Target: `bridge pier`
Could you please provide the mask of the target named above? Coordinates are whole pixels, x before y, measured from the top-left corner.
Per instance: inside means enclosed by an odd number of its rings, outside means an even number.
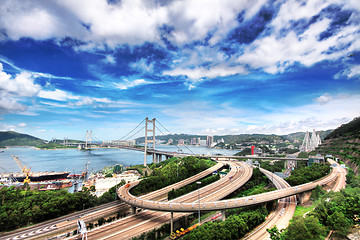
[[[299,204],[302,204],[308,201],[309,201],[310,197],[312,192],[310,191],[306,192],[303,192],[298,194]]]
[[[132,214],[136,214],[136,207],[135,206],[131,206],[131,210]]]
[[[226,220],[226,217],[225,212],[227,211],[223,210],[220,212],[222,213],[222,217],[221,220],[224,221]]]
[[[171,216],[170,229],[170,233],[173,233],[174,231],[173,217],[173,212],[171,212]]]

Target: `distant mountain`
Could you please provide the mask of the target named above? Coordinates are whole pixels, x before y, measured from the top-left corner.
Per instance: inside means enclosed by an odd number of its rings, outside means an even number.
[[[221,139],[224,139],[224,142],[228,144],[250,144],[254,143],[267,144],[271,144],[276,143],[278,144],[288,139],[292,144],[296,139],[299,142],[295,145],[300,145],[305,137],[306,132],[298,132],[294,133],[285,135],[265,134],[250,134],[228,135],[220,135],[214,136],[214,141],[216,142]],[[190,144],[190,140],[193,138],[199,138],[202,140],[206,140],[206,135],[177,134],[176,134],[171,134],[167,135],[160,135],[156,136],[156,140],[161,140],[168,143],[169,138],[173,140],[174,144],[177,144],[180,139],[184,139],[186,144]],[[334,130],[327,130],[325,131],[317,131],[317,132],[323,140],[327,135]],[[144,143],[144,137],[143,137],[135,139],[137,143]],[[151,136],[148,137],[151,139]]]
[[[46,143],[45,142],[45,141],[41,139],[31,136],[32,135],[23,134],[11,131],[0,131],[0,147],[11,146],[35,146]]]

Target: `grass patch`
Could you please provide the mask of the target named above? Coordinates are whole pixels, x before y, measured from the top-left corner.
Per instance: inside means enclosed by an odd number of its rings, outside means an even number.
[[[296,208],[295,212],[293,217],[299,216],[303,217],[303,215],[307,212],[312,211],[315,207],[316,205],[313,203],[312,205],[306,206],[301,206],[297,205]]]

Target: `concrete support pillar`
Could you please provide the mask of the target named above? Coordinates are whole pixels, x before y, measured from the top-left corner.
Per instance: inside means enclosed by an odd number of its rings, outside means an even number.
[[[170,229],[170,233],[174,232],[173,219],[173,212],[171,212],[171,218]]]
[[[284,169],[287,169],[287,160],[284,160]]]
[[[298,197],[299,204],[302,204],[310,200],[310,197],[312,192],[311,191],[300,193],[298,194],[299,198]]]
[[[226,220],[226,217],[225,212],[227,211],[223,210],[221,211],[222,215],[222,219],[221,217],[222,221],[224,221]]]
[[[136,214],[136,207],[132,206],[131,209],[132,214]]]

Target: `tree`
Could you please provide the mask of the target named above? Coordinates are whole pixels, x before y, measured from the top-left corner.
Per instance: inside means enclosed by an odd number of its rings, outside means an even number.
[[[333,214],[329,216],[327,220],[327,225],[332,228],[330,229],[336,230],[343,236],[348,234],[349,232],[348,228],[349,229],[351,225],[350,220],[347,219],[342,212],[334,212]]]
[[[283,239],[282,236],[281,232],[283,231],[278,230],[277,226],[275,225],[274,227],[270,229],[266,229],[266,231],[270,233],[270,236],[271,240],[281,240]]]
[[[293,218],[288,227],[285,231],[284,234],[284,238],[290,240],[301,240],[308,239],[317,240],[321,240],[325,237],[327,232],[326,229],[319,221],[316,217],[312,216],[305,218],[299,216]]]

